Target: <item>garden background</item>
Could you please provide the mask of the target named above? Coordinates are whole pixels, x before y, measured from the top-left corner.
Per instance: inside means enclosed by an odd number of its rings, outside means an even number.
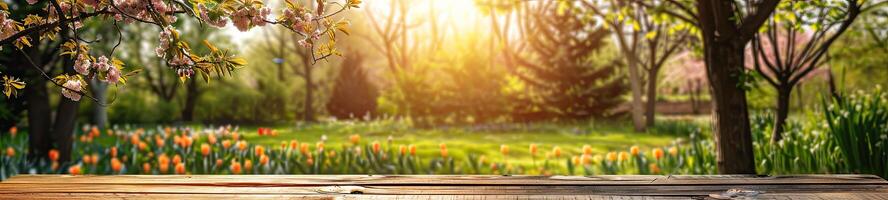
[[[67,104],[70,97],[25,64],[39,63],[49,75],[71,73],[71,63],[58,54],[63,42],[36,39],[30,47],[3,46],[0,69],[28,83],[21,93],[0,99],[1,180],[17,174],[44,173],[87,174],[518,174],[541,175],[647,174],[714,174],[719,172],[714,117],[719,115],[707,72],[705,31],[664,10],[696,5],[692,2],[646,1],[521,1],[465,0],[444,1],[366,0],[340,14],[348,22],[335,31],[335,55],[317,60],[315,49],[306,49],[305,36],[280,26],[212,27],[213,17],[181,17],[170,24],[194,52],[216,52],[219,47],[247,62],[217,79],[182,74],[166,58],[155,55],[155,48],[164,30],[150,24],[116,24],[105,18],[87,19],[76,31],[94,54],[111,56],[138,73],[126,77],[125,87],[94,79],[83,89],[95,99],[84,98],[76,104]],[[881,1],[781,1],[742,51],[746,63],[733,90],[744,92],[755,170],[757,174],[866,173],[888,177],[888,105],[884,88],[888,82],[888,12]],[[48,2],[5,1],[4,18],[21,20]],[[37,127],[58,129],[61,120],[70,120],[75,128],[36,141],[30,131]],[[286,1],[263,1],[272,10],[270,19],[282,17]],[[315,1],[291,1],[314,9]],[[330,1],[350,6],[355,1]]]

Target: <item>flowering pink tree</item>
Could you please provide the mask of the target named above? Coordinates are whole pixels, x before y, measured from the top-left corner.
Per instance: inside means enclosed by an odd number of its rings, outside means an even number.
[[[788,115],[790,99],[793,88],[817,69],[824,65],[824,57],[828,52],[829,48],[852,24],[861,13],[876,7],[884,2],[872,5],[864,6],[864,3],[856,1],[832,1],[818,0],[816,1],[785,1],[780,3],[774,15],[767,20],[762,30],[753,36],[750,49],[747,54],[751,54],[752,62],[747,62],[747,67],[751,66],[772,86],[776,89],[778,94],[777,109],[772,137],[772,142],[781,141],[785,122]]]
[[[171,25],[180,17],[193,17],[209,25],[220,28],[226,26],[229,21],[240,31],[246,31],[254,27],[270,24],[280,25],[304,37],[299,42],[303,48],[312,49],[313,63],[333,55],[341,55],[335,47],[335,34],[337,30],[347,34],[347,22],[342,19],[334,20],[333,17],[345,10],[358,7],[360,0],[347,0],[343,3],[319,0],[316,7],[307,7],[289,0],[285,0],[285,5],[276,19],[271,19],[272,11],[260,0],[59,0],[27,0],[28,5],[19,7],[41,7],[23,19],[8,18],[11,11],[7,3],[0,2],[0,49],[11,46],[19,51],[23,48],[31,46],[33,40],[63,40],[61,55],[67,56],[74,61],[72,67],[76,73],[60,74],[51,79],[58,86],[62,88],[62,94],[70,100],[79,101],[85,93],[86,80],[95,79],[115,85],[125,84],[127,76],[135,75],[136,69],[124,74],[124,64],[111,55],[91,55],[89,42],[77,33],[85,20],[94,18],[110,23],[118,24],[143,23],[156,26],[160,36],[155,52],[157,56],[165,59],[170,69],[176,71],[179,77],[184,80],[198,74],[208,79],[211,74],[226,75],[238,67],[245,65],[246,61],[233,55],[227,50],[220,50],[208,42],[203,43],[213,51],[205,55],[199,55],[191,51],[189,44],[180,39],[181,33]],[[25,87],[25,83],[14,77],[4,75],[4,93],[7,97],[12,96]],[[328,6],[335,6],[339,9],[326,10]]]
[[[198,74],[208,81],[212,75],[221,76],[231,75],[232,71],[247,64],[245,60],[234,55],[231,51],[217,48],[206,40],[202,43],[212,51],[205,54],[199,54],[191,50],[191,45],[180,37],[184,34],[171,25],[181,17],[191,18],[218,29],[230,23],[242,32],[252,28],[270,25],[280,26],[300,35],[299,44],[311,52],[312,64],[334,55],[342,55],[335,47],[337,31],[348,35],[347,21],[337,15],[347,10],[358,7],[362,0],[344,0],[338,1],[316,0],[315,7],[289,0],[284,0],[284,5],[274,11],[261,0],[29,0],[25,1],[0,1],[0,48],[20,53],[21,58],[15,58],[12,64],[22,66],[3,66],[31,69],[59,88],[62,95],[54,120],[50,120],[44,80],[25,80],[33,83],[35,94],[28,97],[31,144],[29,153],[42,157],[52,145],[59,149],[62,155],[69,155],[74,124],[79,101],[84,97],[97,100],[89,94],[86,85],[91,81],[101,81],[117,87],[125,86],[128,78],[140,72],[126,67],[114,54],[117,45],[106,55],[99,55],[91,50],[91,45],[97,40],[88,40],[81,29],[87,21],[113,24],[118,33],[117,44],[124,38],[120,28],[129,24],[148,24],[159,36],[159,41],[147,41],[155,44],[154,53],[163,60],[168,69],[174,71],[183,82]],[[45,59],[32,59],[26,51],[40,50],[34,44],[42,43],[58,44],[58,52],[44,51],[58,56],[62,61],[64,71],[58,75],[44,69],[40,66],[49,65]],[[17,95],[25,88],[27,83],[5,71],[0,71],[3,80],[4,94],[9,98]],[[54,144],[43,144],[45,138],[55,139]],[[43,107],[31,107],[31,105],[46,105]],[[63,163],[69,156],[62,156]]]
[[[708,87],[708,82],[706,74],[706,66],[704,60],[689,50],[687,50],[676,55],[674,59],[676,63],[666,68],[664,79],[664,83],[671,85],[673,85],[677,92],[690,95],[690,99],[695,112],[697,112],[699,108],[700,96]]]

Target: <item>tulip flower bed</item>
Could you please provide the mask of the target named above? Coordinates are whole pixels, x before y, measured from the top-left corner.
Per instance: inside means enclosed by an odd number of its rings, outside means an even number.
[[[6,152],[2,157],[3,164],[0,169],[4,178],[20,173],[107,174],[521,174],[544,175],[641,174],[706,174],[714,172],[711,144],[707,142],[682,142],[678,140],[655,147],[643,147],[628,145],[617,150],[600,150],[606,147],[583,144],[555,144],[533,143],[522,145],[507,143],[498,144],[489,151],[479,151],[450,147],[446,141],[429,148],[426,140],[421,147],[415,144],[398,142],[390,136],[383,140],[370,140],[380,134],[347,134],[330,137],[323,135],[314,140],[289,139],[282,134],[299,134],[265,127],[247,131],[234,126],[210,127],[171,127],[159,126],[152,128],[117,128],[104,131],[86,127],[76,134],[72,162],[59,163],[58,150],[49,151],[48,160],[29,162],[21,152],[26,151],[27,137],[23,134],[6,134],[0,139]]]

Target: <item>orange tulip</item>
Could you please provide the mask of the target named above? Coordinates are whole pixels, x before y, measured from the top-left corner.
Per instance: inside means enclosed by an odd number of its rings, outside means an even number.
[[[377,154],[380,150],[381,146],[379,142],[375,141],[372,144],[372,150],[374,154]]]
[[[91,157],[88,155],[84,155],[82,158],[82,162],[85,164],[90,164],[91,162]]]
[[[660,170],[659,166],[655,163],[651,163],[649,166],[649,170],[650,168],[651,173],[655,174],[659,174],[661,170]]]
[[[501,153],[506,156],[508,156],[509,152],[509,147],[507,145],[503,144],[502,144],[500,148]]]
[[[112,158],[110,162],[111,167],[114,172],[120,172],[122,169],[122,163],[116,158]]]
[[[297,140],[291,140],[289,144],[290,149],[297,149],[299,148],[299,144]]]
[[[223,160],[221,159],[217,159],[216,162],[216,166],[221,166],[223,164]]]
[[[254,147],[254,154],[257,156],[261,156],[265,154],[265,148],[263,146],[259,145],[258,145]]]
[[[252,171],[253,164],[251,160],[248,159],[244,161],[244,169],[247,171]]]
[[[584,153],[581,157],[581,163],[584,165],[586,165],[590,164],[592,159],[591,155],[585,154]]]
[[[7,157],[11,157],[15,156],[15,150],[11,147],[7,147],[6,150],[6,155]]]
[[[231,146],[231,141],[229,140],[224,140],[222,143],[222,144],[225,149],[229,149]]]
[[[139,150],[143,150],[143,151],[147,149],[147,143],[143,142],[139,142],[138,145]]]
[[[630,148],[630,152],[632,156],[638,156],[639,152],[639,147],[637,146],[633,146]]]
[[[118,153],[118,149],[115,145],[114,147],[111,147],[110,152],[111,157],[117,157]]]
[[[441,156],[446,158],[447,156],[448,158],[448,150],[446,148],[442,148],[440,151]]]
[[[678,149],[675,147],[670,147],[668,150],[669,154],[673,156],[677,156],[678,153]]]
[[[265,155],[261,155],[259,161],[260,164],[263,165],[263,166],[268,164],[269,162],[269,157]]]
[[[233,174],[240,174],[242,173],[241,164],[235,160],[233,160],[231,164],[231,165],[230,169]]]
[[[311,165],[310,166],[314,164],[314,162],[313,158],[309,157],[306,161],[307,165]]]
[[[625,161],[629,159],[630,154],[626,152],[620,152],[619,157],[619,161]]]
[[[176,164],[175,168],[176,174],[185,174],[186,172],[186,167],[184,163],[178,163],[180,164]]]
[[[58,150],[54,149],[52,149],[48,152],[48,156],[50,160],[54,162],[57,161],[58,161],[60,155]]]
[[[613,152],[609,152],[607,155],[607,160],[612,162],[617,160],[617,153]]]
[[[444,143],[440,143],[439,146],[440,149],[446,149],[447,147],[448,146]]]
[[[100,132],[98,128],[96,126],[92,126],[92,127],[89,134],[92,137],[96,137],[100,136]]]
[[[181,147],[183,146],[183,141],[182,137],[178,136],[179,135],[174,135],[173,137],[174,141],[173,139],[175,145]]]
[[[579,165],[581,160],[580,161],[580,157],[578,156],[573,156],[571,159],[574,165]]]
[[[247,149],[247,142],[243,140],[241,140],[237,142],[237,146],[239,150],[244,151]]]
[[[155,138],[155,142],[157,147],[162,148],[165,144],[165,140],[164,140],[158,135],[156,135]]]
[[[412,144],[410,144],[409,147],[408,146],[411,156],[415,156],[416,154],[416,146]]]
[[[161,173],[165,173],[168,171],[170,159],[164,154],[160,154],[162,155],[158,156],[158,168]]]
[[[9,133],[13,136],[11,137],[15,137],[17,134],[17,130],[18,130],[16,126],[12,126],[11,128],[10,126]]]
[[[177,154],[176,156],[175,154],[172,161],[173,165],[177,165],[181,163],[182,163],[182,158],[181,156]]]
[[[301,145],[300,151],[302,154],[306,154],[306,155],[310,152],[309,148],[310,148],[309,144],[303,143]]]
[[[151,170],[151,165],[148,163],[143,163],[143,173],[149,173]]]
[[[216,134],[208,134],[207,140],[209,144],[216,144],[217,140],[216,136],[214,135]]]
[[[141,140],[140,139],[138,132],[136,133],[135,133],[131,135],[130,136],[130,140],[131,144],[135,145],[139,144]]]
[[[500,166],[496,163],[492,163],[490,164],[491,170],[492,171],[498,171],[499,167]]]
[[[239,136],[240,135],[236,132],[233,132],[232,135],[232,139],[236,141],[240,139]]]
[[[399,147],[399,151],[401,155],[406,155],[407,151],[407,146],[401,145]]]
[[[183,142],[184,148],[187,148],[192,146],[193,142],[193,138],[189,136],[183,136]]]
[[[325,146],[324,142],[317,142],[316,145],[316,149],[317,147],[318,151],[323,151]]]
[[[582,149],[583,154],[587,155],[591,155],[592,154],[592,150],[591,146],[587,145],[584,145]]]
[[[652,154],[654,155],[655,159],[659,160],[660,159],[662,158],[664,154],[663,150],[659,148],[656,148],[652,150]]]
[[[536,144],[530,144],[529,148],[529,152],[530,152],[532,156],[535,156],[538,150],[538,148]]]
[[[81,173],[81,169],[80,165],[76,165],[69,167],[68,172],[71,175],[80,175]]]
[[[555,146],[552,151],[554,156],[557,158],[560,158],[562,152],[560,148],[560,147]]]
[[[201,154],[205,157],[209,155],[211,150],[211,149],[210,145],[206,144],[201,144]]]
[[[349,138],[351,142],[351,143],[356,144],[358,144],[360,141],[360,135],[356,134],[354,134],[349,137]]]

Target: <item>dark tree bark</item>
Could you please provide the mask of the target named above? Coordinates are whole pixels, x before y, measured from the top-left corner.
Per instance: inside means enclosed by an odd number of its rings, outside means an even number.
[[[49,99],[45,79],[40,78],[36,78],[25,87],[25,96],[27,103],[28,124],[29,150],[28,157],[32,160],[42,159],[47,157],[47,153],[51,148],[52,143],[49,137],[50,127],[51,124]]]
[[[314,99],[314,89],[315,89],[313,81],[312,65],[308,62],[304,62],[303,67],[304,76],[305,84],[305,91],[306,91],[304,99],[304,111],[303,120],[306,122],[315,122],[313,103]]]
[[[656,70],[648,70],[647,95],[647,99],[645,111],[646,126],[650,127],[655,124],[655,117],[657,93],[656,88],[657,90],[657,75],[659,71],[658,69]]]
[[[186,91],[186,95],[185,104],[182,111],[182,120],[186,122],[193,122],[194,111],[199,94],[197,82],[196,78],[188,79],[188,83]]]
[[[777,109],[776,117],[771,140],[773,142],[777,142],[782,140],[784,130],[785,122],[788,116],[790,103],[791,92],[793,88],[788,86],[787,86],[777,88],[778,96],[776,105]]]
[[[745,42],[731,41],[726,42],[714,41],[707,41],[711,43],[705,49],[708,73],[711,87],[713,102],[713,110],[712,121],[715,132],[715,138],[717,145],[717,161],[719,172],[723,174],[756,174],[748,113],[748,108],[745,90],[739,88],[740,78],[743,74],[744,50]]]
[[[771,16],[780,0],[765,0],[747,3],[748,8],[740,8],[736,1],[708,1],[702,0],[695,3],[697,13],[692,21],[685,15],[685,19],[698,26],[703,39],[704,55],[713,103],[713,111],[712,120],[717,146],[717,164],[719,172],[723,174],[756,174],[752,142],[745,89],[741,88],[745,74],[744,52],[747,44],[765,21]],[[746,10],[745,16],[737,10]]]
[[[80,103],[79,101],[73,101],[67,98],[60,98],[55,118],[51,137],[60,153],[59,163],[64,163],[70,161],[73,139],[74,130]],[[69,74],[74,74],[76,73],[73,68],[71,59],[66,58],[62,65],[64,73]]]

